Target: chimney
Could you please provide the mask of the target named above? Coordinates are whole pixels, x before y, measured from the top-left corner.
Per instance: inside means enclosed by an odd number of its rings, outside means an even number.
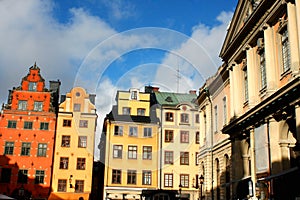
[[[151,93],[158,92],[159,91],[159,87],[147,86],[145,86],[145,93]]]
[[[189,94],[196,94],[196,90],[191,90],[190,89]]]

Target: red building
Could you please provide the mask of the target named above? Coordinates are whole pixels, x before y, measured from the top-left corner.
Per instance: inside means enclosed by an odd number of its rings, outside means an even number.
[[[55,133],[56,127],[56,117],[59,93],[60,81],[50,81],[50,89],[45,88],[45,81],[40,74],[40,68],[34,64],[34,66],[30,67],[29,72],[21,81],[21,86],[9,91],[7,104],[3,105],[0,117],[0,193],[12,196],[18,199],[26,199],[30,197],[33,199],[47,199],[51,188],[52,165]]]

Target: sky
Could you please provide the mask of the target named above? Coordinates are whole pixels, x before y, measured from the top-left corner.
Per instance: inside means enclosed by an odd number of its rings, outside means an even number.
[[[237,4],[237,0],[131,0],[0,0],[0,103],[7,103],[8,90],[20,86],[21,80],[29,72],[29,68],[36,63],[40,67],[42,76],[45,80],[48,88],[50,80],[61,80],[61,94],[65,94],[74,87],[79,86],[85,88],[88,93],[96,94],[96,103],[98,118],[98,125],[95,144],[98,145],[104,116],[110,111],[115,102],[115,95],[118,90],[128,90],[132,88],[137,88],[143,91],[145,86],[150,85],[159,87],[161,91],[178,92],[185,93],[191,90],[198,90],[207,78],[214,75],[222,62],[219,55],[233,13]],[[99,153],[96,148],[95,155],[97,161]]]

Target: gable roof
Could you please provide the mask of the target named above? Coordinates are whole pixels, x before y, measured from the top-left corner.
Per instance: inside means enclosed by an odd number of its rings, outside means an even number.
[[[186,103],[191,105],[196,106],[196,104],[195,102],[197,98],[197,95],[195,94],[174,93],[168,92],[155,92],[156,100],[158,104],[165,106],[170,106],[175,107],[179,105],[179,104]]]

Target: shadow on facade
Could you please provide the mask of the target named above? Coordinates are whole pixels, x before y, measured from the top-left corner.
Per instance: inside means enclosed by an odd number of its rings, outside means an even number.
[[[40,184],[36,184],[35,179],[30,178],[29,179],[27,175],[22,174],[19,170],[22,169],[15,162],[14,164],[10,163],[10,158],[4,155],[0,155],[0,193],[17,199],[20,200],[40,200],[47,199],[50,193],[50,188],[48,187],[44,187]]]

